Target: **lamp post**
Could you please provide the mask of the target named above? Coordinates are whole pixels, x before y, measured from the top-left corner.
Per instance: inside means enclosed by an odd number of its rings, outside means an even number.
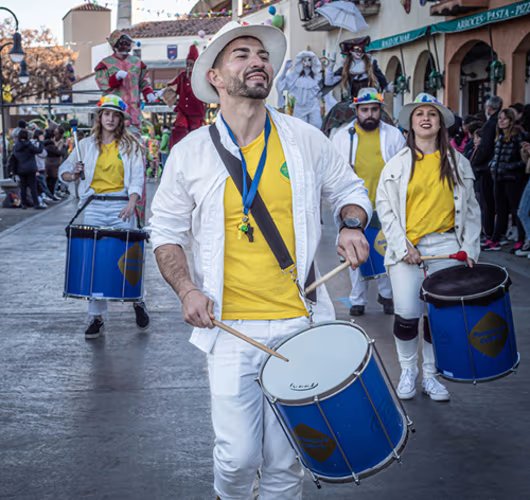
[[[3,74],[1,53],[4,48],[10,45],[14,46],[9,52],[10,59],[15,63],[24,63],[24,66],[21,65],[21,72],[19,76],[21,83],[27,83],[29,77],[27,73],[27,68],[23,60],[25,54],[22,48],[21,35],[18,31],[19,26],[17,18],[13,11],[6,7],[0,6],[0,10],[4,10],[10,13],[13,17],[15,21],[15,31],[12,42],[8,42],[0,46],[0,108],[2,131],[2,164],[3,176],[7,177],[7,152],[5,126],[3,89]]]

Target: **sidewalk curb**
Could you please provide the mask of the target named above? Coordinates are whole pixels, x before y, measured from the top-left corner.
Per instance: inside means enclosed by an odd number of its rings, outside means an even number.
[[[35,214],[20,222],[0,232],[0,240],[12,234],[25,226],[31,222],[35,220],[45,216],[50,213],[62,206],[76,200],[73,198],[71,198],[48,208],[45,210]]]

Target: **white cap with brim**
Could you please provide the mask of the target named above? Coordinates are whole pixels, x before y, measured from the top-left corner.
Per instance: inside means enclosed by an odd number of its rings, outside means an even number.
[[[286,50],[286,39],[282,31],[272,26],[266,25],[244,25],[235,21],[231,21],[218,31],[211,40],[205,50],[201,53],[194,66],[192,74],[192,89],[196,97],[202,101],[208,103],[219,103],[219,97],[215,89],[207,80],[207,73],[212,68],[215,61],[220,52],[231,42],[236,39],[242,37],[252,37],[258,39],[269,54],[275,77],[280,69],[284,59]]]
[[[455,121],[454,114],[433,96],[427,93],[422,92],[417,95],[413,102],[406,105],[400,110],[398,120],[401,127],[408,130],[410,126],[410,118],[413,111],[418,107],[425,105],[435,107],[440,113],[444,121],[446,128],[448,128],[453,125]]]

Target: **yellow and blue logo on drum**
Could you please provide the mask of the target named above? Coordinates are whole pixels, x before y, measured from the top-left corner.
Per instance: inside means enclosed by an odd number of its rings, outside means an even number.
[[[498,356],[502,351],[508,338],[509,332],[508,324],[505,319],[489,310],[474,327],[469,334],[469,341],[473,347],[483,354],[492,358]]]
[[[325,462],[334,453],[336,446],[336,442],[329,436],[303,423],[296,426],[293,431],[299,445],[310,457],[320,462]]]
[[[377,253],[384,257],[386,252],[387,246],[387,241],[385,236],[382,231],[383,230],[379,230],[374,241],[374,248]]]
[[[138,241],[136,243],[129,247],[127,251],[119,258],[118,265],[119,269],[131,286],[136,286],[142,278],[143,266],[143,251]]]

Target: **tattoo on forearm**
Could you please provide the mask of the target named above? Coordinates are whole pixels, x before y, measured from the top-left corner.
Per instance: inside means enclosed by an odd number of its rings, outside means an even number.
[[[155,251],[155,255],[157,263],[162,275],[166,281],[180,298],[190,286],[195,287],[191,279],[185,254],[181,247],[177,245],[168,244],[158,247]]]

